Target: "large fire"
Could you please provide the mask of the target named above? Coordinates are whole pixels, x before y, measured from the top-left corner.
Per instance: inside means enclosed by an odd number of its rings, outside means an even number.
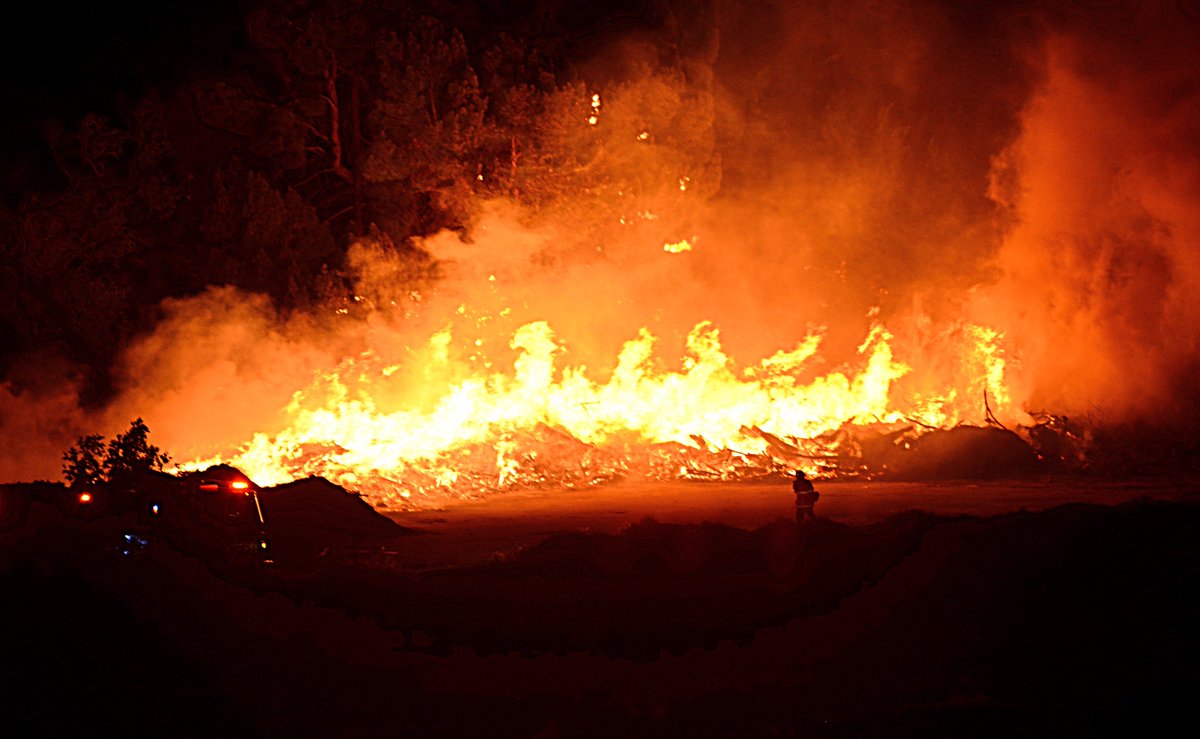
[[[319,356],[307,375],[293,374],[282,409],[257,408],[263,421],[237,440],[198,446],[186,468],[227,461],[268,486],[316,474],[358,492],[378,508],[410,508],[528,486],[579,487],[625,476],[729,480],[786,474],[797,467],[824,476],[864,474],[860,441],[880,435],[1022,417],[1009,386],[1002,330],[962,317],[926,318],[919,306],[862,309],[888,294],[884,278],[857,279],[832,237],[822,251],[804,237],[835,210],[838,229],[852,235],[861,188],[834,185],[818,199],[796,194],[810,222],[765,230],[767,206],[726,199],[723,212],[709,204],[720,180],[711,92],[668,75],[622,84],[606,94],[566,87],[559,96],[564,113],[547,150],[542,198],[510,192],[501,204],[481,199],[467,238],[445,233],[415,243],[441,270],[425,294],[412,287],[408,269],[368,240],[351,247],[348,259],[362,293],[331,310],[343,324],[328,334],[339,347]],[[833,323],[838,335],[821,326],[800,323],[799,315]],[[196,408],[178,408],[166,416],[195,418]],[[216,397],[225,395],[225,382],[213,382]],[[306,347],[323,343],[305,335]]]
[[[892,335],[876,323],[857,350],[855,361],[835,370],[813,375],[823,337],[819,331],[808,334],[795,346],[740,369],[722,347],[717,327],[702,321],[687,334],[685,354],[677,366],[667,366],[655,356],[656,337],[645,327],[625,343],[603,380],[594,378],[584,366],[560,366],[561,345],[548,321],[533,321],[517,327],[507,341],[515,359],[503,371],[477,350],[486,343],[480,334],[459,336],[449,327],[435,333],[413,355],[417,368],[384,362],[373,352],[347,359],[294,394],[286,410],[287,428],[275,434],[258,433],[237,453],[190,462],[189,468],[227,461],[265,485],[317,474],[358,492],[379,508],[423,507],[456,498],[537,485],[584,486],[627,475],[689,479],[736,479],[776,475],[800,467],[816,475],[854,472],[855,459],[848,438],[852,430],[942,427],[961,422],[983,423],[985,410],[1008,409],[1000,336],[990,329],[969,324],[958,331],[962,386],[945,386],[932,393],[905,390],[902,380],[911,370],[894,355]],[[456,341],[477,351],[471,356],[481,371],[462,379],[438,380],[457,376],[450,354]],[[419,398],[400,387],[413,370],[425,379]],[[466,324],[487,328],[486,315]]]
[[[122,348],[107,405],[86,408],[71,382],[38,381],[39,393],[0,388],[0,428],[8,437],[0,475],[52,474],[72,436],[120,428],[143,416],[183,468],[228,461],[267,486],[316,474],[356,491],[379,508],[413,508],[529,486],[581,487],[620,477],[719,480],[780,476],[797,467],[822,477],[874,475],[913,436],[962,424],[1024,426],[1040,454],[1090,463],[1070,439],[1127,425],[1195,429],[1197,344],[1199,160],[1182,142],[1195,140],[1197,111],[1190,39],[1172,39],[1161,57],[1085,28],[1047,28],[1030,40],[1023,25],[952,39],[945,24],[872,11],[817,22],[800,4],[709,35],[686,33],[696,47],[634,45],[531,92],[471,74],[443,89],[459,111],[444,121],[424,104],[436,90],[393,79],[365,113],[353,198],[363,195],[363,222],[343,232],[320,279],[297,279],[282,303],[261,292],[278,275],[249,266],[257,255],[297,248],[324,260],[334,233],[320,223],[318,207],[288,229],[289,210],[270,198],[239,215],[207,207],[209,248],[248,265],[199,291],[164,300],[157,325]],[[244,178],[282,188],[300,175]]]

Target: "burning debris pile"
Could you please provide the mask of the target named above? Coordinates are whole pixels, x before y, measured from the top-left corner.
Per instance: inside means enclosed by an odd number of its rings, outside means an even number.
[[[363,495],[376,508],[387,509],[427,507],[441,502],[530,487],[580,488],[624,477],[727,481],[778,477],[800,467],[823,478],[873,476],[886,470],[886,457],[870,450],[912,439],[924,431],[973,420],[983,412],[958,399],[969,393],[948,387],[931,396],[917,396],[903,381],[911,369],[894,358],[890,333],[877,325],[858,348],[856,361],[838,369],[816,374],[809,366],[823,339],[815,332],[796,347],[739,370],[722,347],[718,330],[704,322],[687,335],[686,354],[678,369],[667,369],[654,356],[655,337],[645,330],[624,345],[611,372],[595,379],[585,366],[556,367],[556,357],[565,351],[545,321],[522,325],[511,335],[512,371],[500,372],[492,361],[474,363],[489,369],[468,374],[451,358],[452,330],[439,331],[419,355],[419,397],[403,390],[411,368],[385,362],[375,353],[346,361],[294,396],[285,412],[287,426],[272,434],[259,433],[236,453],[193,461],[185,466],[198,469],[224,460],[266,485],[317,475]],[[1004,398],[1003,367],[989,336],[969,355],[976,379]],[[465,345],[477,349],[480,342],[469,337]]]

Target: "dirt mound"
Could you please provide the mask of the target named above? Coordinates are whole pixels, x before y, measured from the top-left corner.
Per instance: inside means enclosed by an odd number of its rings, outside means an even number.
[[[281,560],[313,558],[330,549],[377,545],[398,536],[414,533],[412,529],[402,527],[379,513],[357,495],[319,477],[314,477],[262,490],[261,497],[276,558]]]

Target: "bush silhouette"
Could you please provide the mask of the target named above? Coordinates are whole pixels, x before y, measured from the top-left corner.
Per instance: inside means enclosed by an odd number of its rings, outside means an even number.
[[[105,477],[104,468],[101,455],[104,451],[104,441],[102,436],[98,434],[78,437],[75,445],[68,449],[63,455],[64,464],[63,469],[64,476],[72,488],[93,485],[103,481]]]
[[[108,442],[104,467],[109,481],[114,481],[140,473],[155,470],[161,470],[164,464],[170,460],[169,455],[161,452],[159,448],[148,443],[149,429],[140,417],[132,421],[128,431],[123,434],[118,434],[112,441]]]
[[[105,481],[115,482],[149,471],[160,471],[170,459],[168,454],[161,452],[160,448],[148,443],[149,429],[141,417],[132,421],[129,429],[105,444],[103,437],[98,434],[79,437],[75,445],[68,449],[63,456],[64,461],[63,472],[72,488],[94,484]]]

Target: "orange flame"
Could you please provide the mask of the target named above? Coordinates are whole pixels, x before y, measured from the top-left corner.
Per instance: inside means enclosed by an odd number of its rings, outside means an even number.
[[[663,449],[725,454],[733,464],[769,472],[799,465],[818,471],[798,453],[782,461],[770,442],[796,446],[846,425],[895,424],[913,418],[928,426],[959,421],[956,390],[928,397],[893,397],[909,368],[893,356],[892,335],[880,325],[872,327],[852,365],[807,379],[822,341],[821,333],[811,333],[792,350],[779,352],[739,371],[721,346],[718,329],[703,321],[686,336],[686,355],[677,369],[662,369],[654,354],[656,339],[646,328],[624,344],[606,381],[598,381],[582,366],[557,367],[562,349],[547,321],[520,325],[508,344],[516,353],[510,371],[476,375],[439,387],[425,406],[411,398],[383,403],[378,398],[392,398],[398,368],[368,356],[346,361],[294,396],[286,411],[288,428],[274,435],[260,433],[230,458],[217,456],[185,465],[194,469],[227,460],[261,484],[272,485],[315,473],[360,493],[379,508],[425,506],[445,500],[530,484],[591,484],[632,470],[630,459],[646,459],[650,467],[666,465],[665,474],[689,477],[689,468]],[[1005,404],[1004,368],[995,331],[970,326],[978,375],[984,378],[995,404]],[[427,340],[424,377],[452,376],[448,351],[454,334],[448,327]]]

